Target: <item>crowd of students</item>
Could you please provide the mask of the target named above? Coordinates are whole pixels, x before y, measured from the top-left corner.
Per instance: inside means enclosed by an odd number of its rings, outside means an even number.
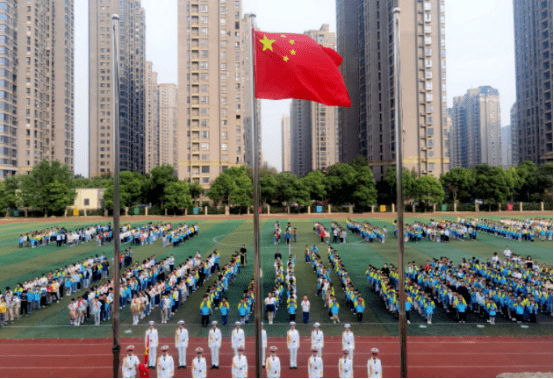
[[[461,324],[466,322],[467,314],[471,312],[485,318],[493,326],[498,315],[502,315],[507,319],[518,323],[527,322],[537,323],[537,315],[541,312],[552,316],[552,266],[538,265],[528,260],[526,263],[509,259],[502,260],[495,254],[496,259],[489,259],[483,263],[474,257],[469,261],[456,265],[446,257],[427,262],[424,267],[418,267],[415,262],[409,262],[405,272],[405,288],[406,292],[405,307],[408,323],[412,308],[430,324],[436,307],[441,307]],[[398,297],[398,272],[395,267],[379,269],[370,266],[366,272],[370,288],[379,293],[382,297],[388,310],[393,313],[398,313],[399,306]]]
[[[366,221],[362,224],[350,219],[347,219],[347,229],[351,231],[352,233],[360,235],[364,240],[371,243],[375,240],[385,244],[386,239],[387,227],[379,228],[372,225]],[[335,234],[334,230],[337,228],[341,230],[339,225],[333,221],[333,233]],[[336,243],[338,241],[334,240],[332,241]]]
[[[217,266],[217,274],[218,276],[216,282],[208,288],[199,307],[203,326],[206,327],[210,324],[210,316],[213,315],[215,310],[219,311],[221,316],[223,325],[227,324],[230,311],[230,305],[225,295],[229,285],[235,280],[238,273],[240,273],[241,263],[241,256],[239,252],[234,252],[228,264],[227,264],[221,269]]]
[[[329,244],[327,251],[329,262],[336,274],[340,282],[346,298],[347,305],[352,313],[356,314],[358,323],[361,323],[363,319],[363,313],[365,309],[365,302],[360,293],[354,285],[337,251],[335,251]],[[330,316],[335,323],[340,321],[338,317],[339,306],[334,295],[332,299],[332,304],[330,307]]]
[[[54,302],[58,303],[64,297],[83,291],[83,295],[73,298],[68,307],[72,326],[78,326],[92,315],[95,315],[95,325],[107,319],[112,310],[113,296],[113,289],[110,282],[95,286],[88,290],[91,285],[109,277],[110,264],[106,256],[102,253],[59,269],[31,280],[18,283],[14,289],[6,288],[5,295],[0,296],[6,304],[6,313],[4,317],[0,317],[0,325],[6,322],[14,322],[22,315],[26,315],[46,307]],[[140,284],[141,290],[145,283],[144,273],[137,261],[132,269],[132,275],[123,274],[120,295],[121,305],[131,301],[137,292]],[[103,226],[99,225],[74,231],[84,242],[96,239],[103,243],[110,242],[112,229],[110,225]],[[38,246],[52,242],[50,234],[55,238],[63,234],[62,229],[51,228],[39,233],[33,234],[33,238],[27,239],[31,245]],[[170,224],[149,224],[133,230],[142,230],[144,234],[153,233],[154,238],[161,233],[174,233]],[[120,253],[119,263],[120,267],[132,265],[133,251],[129,248]],[[149,272],[150,278],[154,278],[168,269],[154,269]],[[168,262],[174,263],[173,256],[164,261],[164,268],[168,266]],[[121,228],[122,234],[130,230],[130,224]],[[153,258],[142,263],[148,268],[151,264]],[[161,288],[160,284],[155,282],[153,288]],[[64,238],[61,243],[69,242],[70,238]],[[145,294],[141,292],[139,299],[143,300]]]
[[[286,225],[284,235],[285,243],[290,245],[291,241],[296,242],[297,242],[297,229],[292,227],[290,223],[290,222]],[[274,244],[281,243],[282,231],[279,220],[275,222],[274,235],[273,233]]]
[[[73,246],[83,242],[88,242],[99,238],[104,241],[111,241],[112,235],[112,227],[110,223],[106,225],[95,225],[88,227],[81,227],[74,230],[70,231],[63,227],[58,227],[56,226],[39,231],[26,233],[19,236],[18,243],[20,248],[30,247],[34,248],[47,245],[54,242],[59,247],[64,245],[67,246]],[[122,230],[130,227],[130,225],[123,227]]]
[[[477,229],[470,225],[468,227],[462,223],[450,221],[438,221],[430,220],[429,225],[421,222],[415,222],[412,224],[405,224],[404,239],[405,242],[420,242],[423,238],[435,242],[450,242],[451,239],[460,240],[464,240],[466,237],[470,240],[476,240],[477,236]],[[394,234],[398,239],[398,233],[397,220],[393,221],[394,229]]]
[[[532,242],[536,238],[553,241],[553,228],[552,219],[544,219],[540,218],[523,220],[507,219],[498,220],[482,219],[467,220],[459,218],[460,223],[472,226],[478,230],[486,233],[512,240],[524,241],[528,241]]]

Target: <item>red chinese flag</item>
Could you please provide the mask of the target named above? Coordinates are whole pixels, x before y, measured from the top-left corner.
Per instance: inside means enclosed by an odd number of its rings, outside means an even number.
[[[254,31],[255,63],[254,73],[255,79],[255,98],[276,100],[291,98],[307,100],[318,102],[328,106],[342,106],[351,107],[351,102],[343,78],[338,68],[342,61],[342,57],[334,50],[320,45],[307,35],[284,33],[269,33]]]
[[[144,362],[147,366],[148,365],[149,353],[149,338],[147,338],[146,346],[145,349]]]

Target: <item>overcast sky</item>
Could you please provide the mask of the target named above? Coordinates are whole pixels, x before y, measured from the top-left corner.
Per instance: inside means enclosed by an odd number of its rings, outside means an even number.
[[[512,0],[474,0],[454,1],[448,0],[446,6],[447,92],[450,107],[453,97],[462,95],[470,88],[489,85],[500,90],[502,126],[509,125],[509,109],[515,101],[515,79]],[[335,0],[281,0],[277,2],[262,0],[243,0],[243,12],[257,14],[257,26],[263,31],[276,32],[302,33],[307,30],[318,29],[323,24],[329,24],[331,32],[336,32]],[[154,70],[159,73],[158,83],[177,83],[177,0],[141,0],[146,12],[146,41],[147,59],[154,62]],[[75,172],[88,175],[88,1],[78,0],[75,4],[75,51],[75,113]],[[281,137],[280,124],[281,116],[288,113],[290,100],[272,101],[262,99],[262,147],[264,158],[272,166],[281,169]]]

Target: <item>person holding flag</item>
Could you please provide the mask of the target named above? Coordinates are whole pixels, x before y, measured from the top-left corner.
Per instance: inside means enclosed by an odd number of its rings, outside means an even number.
[[[138,365],[140,364],[139,360],[137,356],[133,354],[134,350],[134,345],[130,345],[126,347],[127,352],[127,356],[123,358],[122,370],[123,378],[135,378],[137,373]]]
[[[316,348],[312,348],[312,356],[310,356],[308,363],[308,377],[311,378],[323,378],[323,363],[322,358],[318,355],[318,351],[320,351]]]
[[[280,378],[280,374],[281,370],[280,360],[276,355],[277,347],[271,345],[270,350],[270,357],[267,358],[264,363],[264,367],[266,368],[267,377],[270,378]]]
[[[169,346],[165,345],[161,347],[162,355],[157,359],[157,363],[156,367],[157,371],[157,378],[172,378],[174,374],[174,362],[172,356],[168,355]]]
[[[339,359],[339,377],[342,378],[353,378],[353,362],[352,358],[349,357],[350,350],[344,348],[343,353],[343,357]]]
[[[149,321],[149,327],[145,334],[145,343],[147,347],[147,354],[145,354],[145,357],[148,357],[148,361],[144,363],[148,364],[148,367],[154,369],[156,366],[156,351],[158,344],[158,332],[156,328],[154,328],[154,321]]]

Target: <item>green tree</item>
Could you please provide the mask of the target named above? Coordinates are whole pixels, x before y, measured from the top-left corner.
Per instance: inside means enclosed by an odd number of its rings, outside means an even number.
[[[449,189],[453,196],[454,203],[456,203],[460,192],[469,192],[471,188],[475,183],[475,179],[472,171],[461,167],[455,167],[447,172],[440,175],[440,181],[444,187]]]
[[[214,206],[219,206],[224,201],[228,203],[230,196],[232,190],[233,184],[232,180],[230,176],[225,174],[226,170],[225,172],[219,175],[211,185],[210,189],[207,191],[207,195],[213,202]]]
[[[245,166],[239,167],[231,167],[217,177],[207,194],[208,197],[214,201],[214,205],[218,206],[225,201],[228,205],[243,206],[248,206],[252,205],[252,197],[253,187],[251,179],[247,175]]]
[[[353,201],[353,195],[357,181],[355,168],[345,163],[338,163],[328,167],[326,178],[327,190],[330,203],[337,205],[351,204]]]
[[[76,196],[73,175],[66,163],[63,166],[59,161],[55,161],[50,164],[45,158],[26,175],[21,176],[21,198],[24,206],[45,210],[46,213],[59,213],[64,211],[66,207],[72,205]]]
[[[522,180],[523,184],[520,189],[519,194],[520,194],[519,198],[521,201],[525,201],[529,202],[531,194],[535,192],[537,184],[536,180],[537,178],[536,174],[537,168],[532,161],[527,160],[520,162],[516,169],[518,174]]]
[[[409,171],[407,168],[403,167],[402,174],[402,179],[403,193],[404,203],[407,204],[411,202],[414,197],[414,191],[415,183],[417,176],[414,171]],[[397,181],[396,166],[387,167],[387,171],[385,176],[385,180],[390,187],[394,198],[396,203],[397,185]]]
[[[183,181],[173,181],[168,183],[164,190],[165,208],[172,210],[175,214],[176,209],[181,209],[192,205],[189,184]]]
[[[354,190],[352,198],[352,202],[357,205],[362,207],[366,207],[372,205],[377,204],[377,194],[376,183],[374,179],[373,174],[368,165],[364,165],[358,168],[357,168],[352,164],[358,160],[356,158],[351,164],[355,171],[355,176],[356,182],[354,186]]]
[[[175,171],[173,166],[169,164],[164,164],[164,165],[155,167],[150,171],[150,178],[146,181],[148,182],[146,190],[148,194],[146,200],[153,204],[160,204],[163,209],[165,200],[166,202],[165,192],[165,188],[171,183],[179,181],[175,175]]]
[[[203,190],[200,184],[196,182],[189,184],[190,195],[194,204],[196,204],[198,200],[201,195]]]
[[[443,202],[445,194],[443,185],[441,183],[437,178],[431,175],[426,175],[415,179],[414,189],[413,194],[416,201],[425,203],[431,206],[434,204],[439,204]]]
[[[113,180],[111,175],[107,175],[99,176],[91,178],[85,178],[79,174],[74,177],[74,182],[75,188],[107,188],[109,182]]]
[[[308,192],[311,200],[322,201],[327,199],[326,183],[326,179],[324,175],[321,171],[311,171],[302,178],[300,180],[303,184],[305,188]]]
[[[512,202],[514,201],[514,198],[519,190],[520,190],[524,183],[523,179],[519,175],[517,170],[513,167],[509,167],[508,169],[504,171],[505,179],[508,190],[509,196]]]
[[[8,205],[8,200],[7,196],[5,183],[2,181],[0,181],[0,214],[4,214],[6,212]]]
[[[505,203],[509,194],[509,189],[506,181],[506,177],[501,167],[492,167],[484,163],[474,166],[473,170],[475,174],[475,183],[473,191],[475,197],[482,200],[485,203]]]
[[[272,198],[275,194],[277,184],[276,175],[272,172],[268,172],[264,174],[266,175],[261,176],[260,181],[260,194],[264,205],[267,204],[268,200]]]
[[[295,175],[289,172],[280,172],[275,178],[277,183],[276,186],[276,191],[274,197],[274,199],[281,203],[289,204],[294,201],[297,196],[296,191],[298,187],[295,183],[299,180]]]
[[[119,179],[120,189],[120,210],[122,210],[126,207],[130,207],[141,204],[145,199],[144,192],[146,185],[147,187],[146,179],[137,172],[124,171],[120,173]],[[104,193],[104,205],[106,209],[113,209],[114,205],[114,195],[113,180],[108,186]]]
[[[312,202],[308,188],[302,180],[296,180],[293,184],[292,193],[292,197],[291,201],[299,204],[305,206],[310,206]]]
[[[16,175],[9,177],[5,178],[4,182],[5,188],[5,194],[6,206],[10,208],[15,208],[22,207],[23,205],[20,191],[22,179],[24,175]]]
[[[537,191],[543,201],[547,202],[552,201],[553,191],[553,164],[554,163],[550,162],[545,164],[541,164],[538,168],[536,174],[536,184]]]

